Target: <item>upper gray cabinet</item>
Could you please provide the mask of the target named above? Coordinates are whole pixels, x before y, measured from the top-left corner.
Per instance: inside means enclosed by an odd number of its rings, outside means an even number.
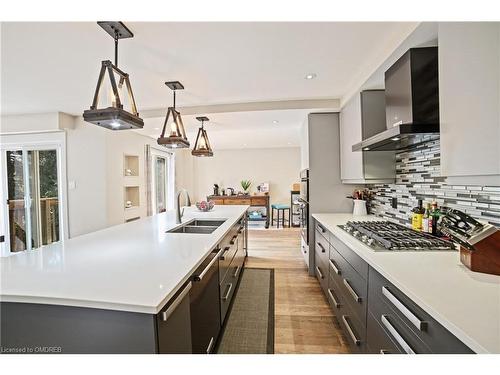
[[[353,145],[374,135],[382,132],[386,129],[385,106],[385,95],[384,90],[366,90],[354,96],[342,109],[340,113],[340,128],[341,170],[341,178],[343,183],[389,183],[394,181],[395,177],[395,153],[392,151],[378,151],[374,152],[352,151]]]
[[[448,183],[462,184],[500,185],[500,23],[439,23],[439,83],[441,150],[441,174],[448,177]]]

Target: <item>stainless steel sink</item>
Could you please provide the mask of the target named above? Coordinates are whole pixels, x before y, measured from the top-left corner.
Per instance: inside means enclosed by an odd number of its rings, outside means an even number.
[[[185,224],[188,226],[213,226],[218,227],[222,225],[226,220],[227,219],[195,219]]]
[[[216,226],[200,226],[188,225],[184,225],[167,231],[167,233],[180,233],[199,234],[209,234],[215,231],[218,227]]]
[[[178,233],[201,234],[209,234],[213,232],[227,220],[225,219],[194,219],[182,225],[167,231],[167,233]]]

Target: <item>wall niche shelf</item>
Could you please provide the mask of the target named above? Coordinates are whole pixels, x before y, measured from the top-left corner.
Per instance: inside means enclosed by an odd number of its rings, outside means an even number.
[[[125,154],[124,156],[123,171],[123,175],[126,177],[135,177],[139,176],[139,156],[137,155],[131,155]]]
[[[140,195],[139,186],[125,186],[124,201],[124,207],[126,211],[139,208],[140,204]],[[127,206],[127,202],[130,200],[131,204],[128,208]]]

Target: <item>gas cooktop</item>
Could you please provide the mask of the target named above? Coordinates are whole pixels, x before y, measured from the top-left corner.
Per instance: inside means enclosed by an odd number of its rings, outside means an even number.
[[[364,243],[376,251],[449,251],[456,250],[455,246],[452,242],[438,238],[427,233],[418,232],[402,225],[385,221],[350,221],[343,225],[338,226],[351,235]]]

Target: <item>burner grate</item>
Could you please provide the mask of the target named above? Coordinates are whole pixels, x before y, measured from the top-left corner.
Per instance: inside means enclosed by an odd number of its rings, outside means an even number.
[[[418,232],[399,224],[382,221],[371,221],[367,222],[359,221],[352,221],[340,227],[356,237],[361,236],[360,240],[366,243],[373,248],[385,250],[456,250],[453,243],[433,236],[427,233]]]

